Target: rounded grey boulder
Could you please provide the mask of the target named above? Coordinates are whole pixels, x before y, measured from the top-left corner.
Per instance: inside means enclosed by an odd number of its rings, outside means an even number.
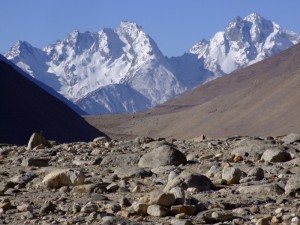
[[[176,187],[180,187],[186,190],[189,188],[195,188],[198,192],[211,190],[214,186],[210,179],[207,177],[201,174],[192,173],[184,171],[180,174],[174,179],[169,181],[168,182],[163,191],[166,192],[170,192],[172,188]]]
[[[261,158],[262,159],[267,162],[285,162],[291,160],[291,155],[287,152],[280,149],[275,148],[273,149],[269,149],[264,152]]]
[[[186,163],[186,156],[181,152],[175,148],[171,146],[165,145],[159,147],[152,150],[151,152],[147,153],[140,158],[138,165],[140,167],[147,167],[154,168],[164,166],[173,165],[178,166],[178,165]]]
[[[285,187],[285,193],[289,195],[295,193],[300,193],[300,175],[295,175],[288,179],[286,186]]]

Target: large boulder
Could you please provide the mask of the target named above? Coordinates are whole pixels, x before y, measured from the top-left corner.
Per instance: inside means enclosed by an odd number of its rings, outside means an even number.
[[[300,193],[300,175],[295,175],[288,179],[286,186],[285,187],[285,193],[290,195],[291,194],[296,193]]]
[[[164,189],[164,192],[170,192],[172,188],[176,187],[180,187],[186,190],[189,188],[195,188],[198,192],[211,190],[214,186],[210,179],[207,177],[201,174],[192,173],[184,171],[172,180],[168,181]]]
[[[285,162],[291,160],[291,155],[287,152],[277,148],[272,148],[274,149],[269,149],[264,152],[261,158],[263,160],[267,162]]]
[[[172,206],[175,202],[175,198],[174,194],[170,193],[165,193],[161,191],[155,190],[150,193],[150,204],[154,204],[159,205],[164,207],[168,207]]]
[[[139,161],[138,166],[141,167],[147,167],[154,168],[164,166],[173,165],[178,166],[178,165],[186,163],[186,157],[182,152],[171,146],[168,145],[164,145],[154,149],[150,152],[143,155]]]
[[[291,144],[291,143],[300,141],[300,134],[291,133],[287,135],[282,138],[282,141],[286,144]]]
[[[33,133],[29,140],[27,148],[30,149],[34,149],[36,147],[42,145],[40,146],[47,147],[51,147],[51,145],[49,141],[40,134],[38,133]]]
[[[269,148],[273,147],[273,145],[265,142],[264,140],[248,139],[244,139],[240,141],[237,141],[235,144],[236,147],[232,150],[231,155],[235,156],[248,157],[253,160],[259,160],[264,151]]]
[[[238,184],[240,180],[242,175],[242,171],[238,168],[232,167],[227,167],[223,169],[222,174],[222,179],[226,180],[227,184]]]
[[[132,166],[134,167],[127,166],[125,167],[119,167],[115,169],[114,174],[118,176],[118,177],[122,179],[126,179],[134,177],[140,177],[142,178],[147,177],[152,175],[152,172],[150,171],[146,171],[145,169],[138,167]]]
[[[168,215],[169,211],[169,209],[161,206],[159,205],[150,205],[147,210],[147,212],[150,216],[159,217],[164,217]]]
[[[272,195],[274,196],[283,194],[283,190],[276,184],[274,183],[270,183],[272,184],[267,184],[255,185],[239,187],[237,191],[241,194],[258,195]]]
[[[105,157],[104,157],[100,164],[100,165],[107,166],[117,166],[119,167],[124,166],[128,166],[137,165],[141,156],[139,154],[133,153],[131,154],[127,154],[113,155],[109,155]]]
[[[49,188],[59,188],[63,186],[72,186],[84,184],[85,177],[82,171],[81,170],[67,169],[58,169],[56,170],[51,172],[45,176],[42,182],[45,185]]]

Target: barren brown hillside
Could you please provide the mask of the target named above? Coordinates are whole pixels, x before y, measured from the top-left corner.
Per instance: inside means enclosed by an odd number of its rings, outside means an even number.
[[[300,132],[300,45],[296,45],[278,55],[243,69],[234,72],[228,75],[210,82],[180,96],[175,99],[144,113],[132,115],[114,115],[92,116],[86,117],[87,121],[115,137],[131,135],[136,136],[140,135],[170,137],[182,139],[196,137],[202,134],[214,137],[224,137],[231,136],[236,134],[257,136],[280,135],[293,132]]]
[[[0,143],[19,144],[23,144],[27,143],[32,133],[37,132],[42,132],[44,136],[49,139],[61,142],[84,141],[89,141],[96,137],[104,135],[88,123],[62,102],[42,89],[34,83],[21,74],[18,69],[0,55]]]

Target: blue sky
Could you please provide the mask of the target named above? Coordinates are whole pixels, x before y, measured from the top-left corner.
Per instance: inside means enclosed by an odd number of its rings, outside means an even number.
[[[267,19],[274,21],[280,24],[283,28],[295,31],[300,34],[300,0],[294,0],[283,1],[275,0],[181,0],[96,0],[1,0],[0,27],[0,53],[4,53],[19,40],[25,40],[37,47],[44,47],[55,42],[56,40],[66,38],[69,33],[74,30],[78,30],[82,32],[89,31],[98,31],[103,28],[115,28],[119,26],[120,21],[125,20],[137,22],[155,41],[164,54],[168,56],[177,56],[182,54],[186,51],[195,43],[203,38],[210,39],[215,33],[224,29],[232,19],[238,16],[244,17],[253,12],[257,12]]]

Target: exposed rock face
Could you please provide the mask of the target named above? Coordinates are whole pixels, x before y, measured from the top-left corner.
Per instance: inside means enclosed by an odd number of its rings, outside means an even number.
[[[236,136],[217,140],[211,139],[205,139],[201,141],[187,140],[182,141],[178,140],[141,138],[140,140],[110,140],[101,138],[89,143],[79,142],[64,144],[53,143],[52,148],[29,149],[25,146],[16,146],[0,144],[0,220],[8,224],[36,224],[42,221],[46,224],[121,224],[138,225],[161,224],[191,225],[202,224],[243,224],[247,225],[258,224],[299,224],[299,195],[300,191],[299,176],[300,142],[294,141],[289,144],[282,141],[282,137],[262,138]],[[169,165],[152,168],[143,168],[138,166],[139,159],[158,148],[163,147],[172,142],[173,149],[183,149],[179,152],[184,156],[188,155],[189,161],[175,165]],[[282,149],[290,154],[292,160],[280,162],[260,160],[261,156],[269,149]],[[248,154],[242,153],[241,158],[236,161],[237,153],[231,154],[238,147],[245,146],[249,149],[255,149],[261,154],[258,159],[250,150]],[[99,158],[103,159],[104,163],[93,164]]]

